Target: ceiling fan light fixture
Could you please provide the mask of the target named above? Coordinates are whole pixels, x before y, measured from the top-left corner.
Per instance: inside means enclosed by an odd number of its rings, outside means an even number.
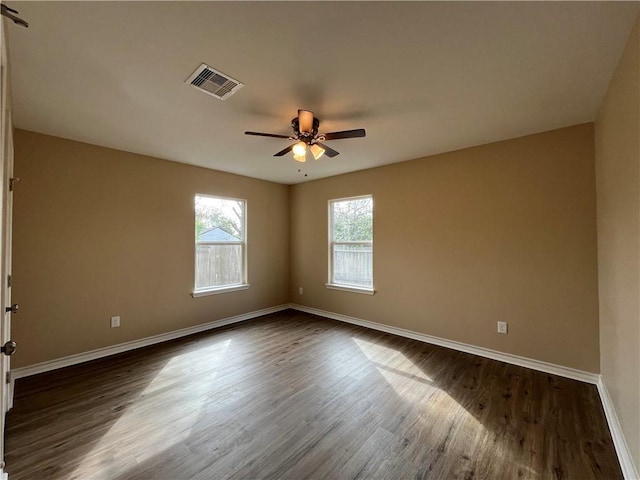
[[[300,155],[298,155],[294,153],[293,156],[293,158],[297,161],[302,163],[306,162],[306,154]]]
[[[305,143],[301,141],[294,145],[292,150],[293,150],[294,155],[303,156],[307,155],[306,154],[306,147],[307,147]]]
[[[311,153],[312,153],[315,160],[318,160],[325,153],[325,149],[316,144],[315,144],[310,147]]]

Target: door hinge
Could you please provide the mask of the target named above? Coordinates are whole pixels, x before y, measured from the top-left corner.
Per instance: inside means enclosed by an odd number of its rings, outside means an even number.
[[[14,178],[10,178],[9,181],[9,190],[11,191],[15,190],[14,189],[15,184],[21,180],[20,178],[16,177]]]
[[[11,373],[12,372],[8,371],[6,373],[6,383],[9,384],[11,383]]]
[[[7,275],[7,288],[10,288],[12,285],[12,277],[11,275]]]

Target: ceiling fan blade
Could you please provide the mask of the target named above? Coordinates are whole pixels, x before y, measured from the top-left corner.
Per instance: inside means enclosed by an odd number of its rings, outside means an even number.
[[[313,112],[308,111],[304,110],[298,110],[298,114],[299,130],[300,132],[311,133],[313,129],[313,124],[314,116]]]
[[[350,130],[335,132],[328,133],[324,134],[325,141],[332,140],[350,138],[365,137],[366,133],[364,129],[353,129],[355,130]]]
[[[291,137],[290,136],[275,134],[263,133],[259,132],[245,131],[245,134],[248,135],[261,136],[268,137],[281,138],[288,139]]]
[[[273,155],[276,156],[282,156],[290,152],[293,148],[295,144],[293,144]]]
[[[316,142],[317,146],[318,145],[326,151],[324,152],[328,157],[332,158],[340,154],[339,153],[339,152],[319,142]]]

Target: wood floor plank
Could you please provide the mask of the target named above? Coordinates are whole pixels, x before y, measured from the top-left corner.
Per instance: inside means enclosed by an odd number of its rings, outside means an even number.
[[[12,480],[33,479],[123,480],[144,479],[410,479],[622,479],[622,475],[595,386],[299,312],[286,311],[239,324],[17,381],[14,408],[7,417],[5,466]]]

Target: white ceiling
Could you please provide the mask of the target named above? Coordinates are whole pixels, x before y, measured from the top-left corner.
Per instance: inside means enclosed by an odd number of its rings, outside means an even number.
[[[28,30],[8,23],[15,125],[20,128],[200,166],[288,184],[305,181],[586,122],[594,120],[638,12],[639,2],[171,2],[6,2],[31,24]],[[245,136],[244,130],[291,134],[290,122],[300,108],[314,111],[324,132],[365,127],[368,137],[328,142],[341,155],[300,164],[290,156],[271,156],[288,145],[288,140]],[[244,88],[224,102],[189,87],[183,82],[203,62],[245,83]]]

